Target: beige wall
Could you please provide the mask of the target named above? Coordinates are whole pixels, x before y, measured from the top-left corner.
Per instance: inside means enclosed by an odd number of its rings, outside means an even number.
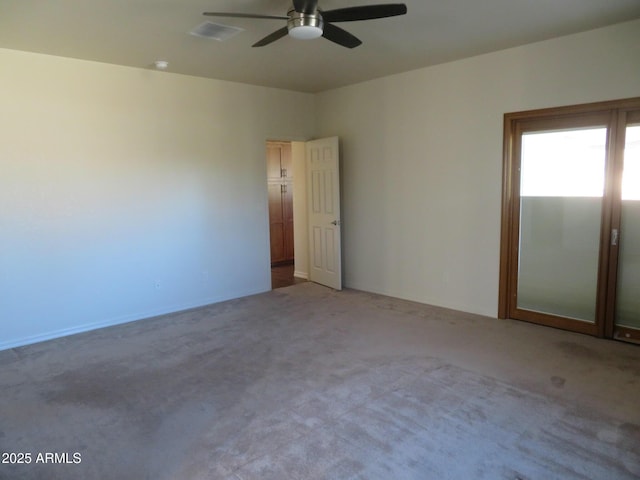
[[[488,315],[496,315],[499,241],[502,117],[505,112],[627,97],[640,96],[640,20],[620,25],[424,69],[314,95],[0,49],[0,279],[0,349],[61,335],[262,291],[269,289],[269,249],[264,141],[271,138],[298,140],[337,135],[341,137],[344,271],[347,286]]]
[[[314,105],[312,95],[152,71],[0,49],[0,264],[0,348],[269,290],[270,286],[266,175],[264,147],[267,138],[307,139],[314,135],[314,109],[299,109],[297,105]]]
[[[606,28],[431,67],[318,94],[318,136],[341,135],[343,151],[343,248],[346,286],[492,316],[497,315],[503,116],[505,112],[640,96],[640,20]]]

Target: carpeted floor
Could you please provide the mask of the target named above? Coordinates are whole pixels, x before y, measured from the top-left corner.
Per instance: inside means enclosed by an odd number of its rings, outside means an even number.
[[[19,457],[7,453],[31,453],[30,464],[0,463],[1,479],[154,479],[230,479],[234,480],[273,479],[520,479],[636,479],[640,477],[640,347],[512,321],[502,321],[355,291],[334,292],[310,282],[255,296],[16,349],[0,352],[0,451],[9,463]]]

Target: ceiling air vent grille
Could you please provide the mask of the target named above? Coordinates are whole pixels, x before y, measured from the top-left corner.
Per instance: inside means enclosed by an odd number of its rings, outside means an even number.
[[[224,25],[211,22],[205,22],[188,32],[192,35],[221,41],[227,40],[233,36],[243,31],[241,28]]]

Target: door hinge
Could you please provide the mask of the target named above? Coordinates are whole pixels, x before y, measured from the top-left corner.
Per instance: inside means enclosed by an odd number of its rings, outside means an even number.
[[[287,175],[287,169],[285,168],[281,168],[281,177],[285,177],[286,179]]]
[[[618,244],[619,237],[619,233],[618,229],[612,229],[611,234],[611,245],[613,246],[617,246]]]

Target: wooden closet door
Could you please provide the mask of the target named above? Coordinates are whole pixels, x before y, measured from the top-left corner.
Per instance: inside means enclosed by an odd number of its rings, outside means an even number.
[[[294,232],[293,209],[293,186],[290,182],[284,183],[284,191],[282,195],[283,225],[283,245],[284,261],[290,261],[294,259]]]
[[[268,183],[269,212],[271,259],[272,265],[285,260],[285,244],[283,206],[281,188],[281,183]]]
[[[293,197],[293,184],[291,146],[289,142],[267,142],[267,172],[268,182],[271,258],[272,265],[294,261]]]
[[[267,178],[269,182],[280,182],[282,175],[282,168],[281,164],[282,154],[282,145],[278,143],[273,143],[269,142],[267,145]]]

